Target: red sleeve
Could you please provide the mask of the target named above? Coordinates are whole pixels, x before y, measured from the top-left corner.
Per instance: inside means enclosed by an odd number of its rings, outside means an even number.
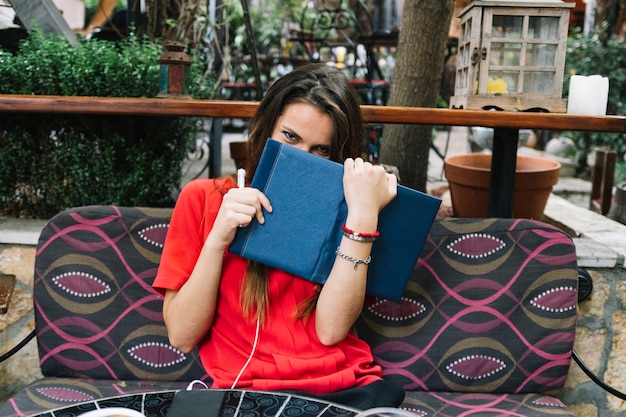
[[[210,179],[197,179],[187,184],[181,192],[173,211],[165,241],[158,271],[153,287],[163,294],[166,289],[178,290],[187,280],[192,272],[205,240],[214,222],[225,192],[234,186],[233,180],[227,179],[214,180]]]

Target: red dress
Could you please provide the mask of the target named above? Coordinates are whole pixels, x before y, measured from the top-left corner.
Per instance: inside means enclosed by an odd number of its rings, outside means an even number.
[[[299,304],[314,294],[316,288],[312,282],[276,269],[270,269],[269,288],[269,310],[266,325],[261,326],[256,350],[251,361],[237,383],[238,388],[266,390],[298,390],[318,394],[325,394],[368,384],[381,379],[381,368],[373,363],[371,349],[365,342],[350,334],[341,342],[333,346],[324,346],[316,336],[314,314],[306,320],[295,320],[294,315]],[[174,210],[165,243],[158,273],[153,286],[160,290],[169,289],[178,290],[187,280],[218,212],[224,193],[236,185],[230,178],[193,180],[183,189]],[[200,357],[216,388],[230,388],[252,351],[257,323],[244,318],[239,298],[247,260],[225,251],[216,316],[211,328],[199,345]]]

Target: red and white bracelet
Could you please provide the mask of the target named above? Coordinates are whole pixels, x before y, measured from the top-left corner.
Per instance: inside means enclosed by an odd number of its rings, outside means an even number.
[[[372,242],[376,240],[380,235],[379,231],[372,233],[368,233],[356,232],[350,229],[344,224],[342,226],[342,231],[344,236],[352,240],[364,242]]]

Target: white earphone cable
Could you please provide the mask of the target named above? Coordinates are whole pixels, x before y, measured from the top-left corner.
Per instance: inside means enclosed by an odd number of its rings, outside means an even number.
[[[259,336],[259,331],[260,325],[258,319],[257,321],[255,335],[255,336],[251,352],[247,360],[241,369],[239,373],[235,379],[230,389],[234,389],[236,386],[243,373],[251,361],[256,349]]]

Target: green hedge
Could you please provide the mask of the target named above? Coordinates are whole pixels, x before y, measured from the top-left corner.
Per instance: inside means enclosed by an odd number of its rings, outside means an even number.
[[[92,204],[115,204],[137,206],[172,206],[181,180],[182,164],[191,138],[195,137],[195,128],[191,119],[137,117],[25,114],[16,115],[0,114],[0,211],[6,215],[48,218],[64,208]]]
[[[22,114],[0,113],[0,215],[47,218],[68,207],[92,204],[112,204],[146,206],[173,206],[180,185],[183,161],[197,133],[198,119],[177,117],[113,116],[46,114]],[[22,45],[19,52],[14,55],[0,50],[0,94],[21,94],[124,97],[154,97],[158,93],[160,74],[158,60],[162,52],[161,44],[132,37],[117,43],[96,40],[82,41],[79,47],[73,47],[63,39],[35,32]],[[212,76],[201,73],[202,64],[196,59],[190,73],[193,94],[195,98],[209,98],[215,89]]]

